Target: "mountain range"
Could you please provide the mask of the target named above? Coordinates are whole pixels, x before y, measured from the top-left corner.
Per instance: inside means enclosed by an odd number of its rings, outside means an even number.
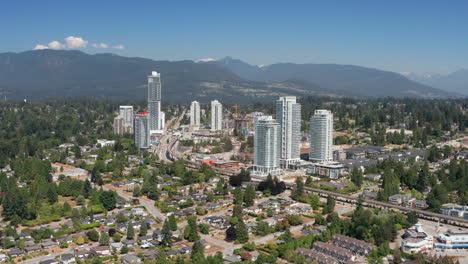
[[[411,73],[405,75],[410,79],[426,85],[451,92],[458,93],[463,95],[468,96],[468,69],[461,69],[449,74],[444,75],[440,74],[417,74]]]
[[[403,97],[439,98],[453,96],[453,94],[418,83],[396,73],[351,65],[278,63],[264,67],[255,66],[229,57],[220,60],[207,62],[181,61],[160,61],[135,57],[125,57],[109,53],[91,55],[77,50],[36,50],[17,53],[0,53],[0,95],[12,99],[32,99],[54,97],[87,96],[98,98],[125,99],[146,99],[146,76],[153,71],[161,72],[163,98],[169,102],[187,103],[192,100],[206,102],[216,99],[226,102],[247,103],[261,101],[270,101],[279,96],[289,95],[304,96],[312,95],[382,97],[386,96]]]

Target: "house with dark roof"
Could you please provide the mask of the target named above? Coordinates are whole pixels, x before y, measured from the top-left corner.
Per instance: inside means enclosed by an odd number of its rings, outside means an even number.
[[[142,260],[137,256],[133,254],[127,254],[121,258],[123,264],[137,264],[142,263]]]

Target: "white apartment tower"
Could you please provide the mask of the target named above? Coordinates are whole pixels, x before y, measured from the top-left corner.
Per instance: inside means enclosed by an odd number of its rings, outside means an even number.
[[[113,132],[120,135],[124,134],[124,117],[120,116],[115,117],[114,119],[113,128]]]
[[[119,106],[119,115],[123,117],[124,119],[125,124],[134,126],[133,125],[133,121],[134,117],[133,106]]]
[[[148,94],[147,101],[148,99],[149,122],[149,130],[161,130],[161,86],[160,73],[153,71],[151,75],[148,78]]]
[[[222,124],[223,114],[222,105],[219,101],[215,100],[211,102],[211,131],[217,131],[222,130]]]
[[[288,168],[300,160],[300,144],[301,134],[300,130],[301,124],[301,105],[296,102],[296,97],[292,96],[287,96],[285,97],[280,97],[276,103],[276,119],[280,126],[280,164],[282,168]]]
[[[270,174],[274,175],[280,172],[280,160],[279,151],[280,145],[279,140],[280,134],[280,127],[279,123],[270,116],[260,116],[255,118],[255,126],[254,149],[254,171],[258,172],[264,175]]]
[[[333,114],[328,110],[315,110],[314,114],[310,120],[310,147],[309,160],[316,162],[330,161],[333,160],[333,153],[332,149],[333,141]]]
[[[190,126],[198,128],[199,126],[200,128],[200,104],[198,101],[194,101],[191,103],[190,110]]]

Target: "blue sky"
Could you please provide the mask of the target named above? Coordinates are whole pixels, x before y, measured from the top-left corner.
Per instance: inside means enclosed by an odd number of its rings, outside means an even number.
[[[468,68],[468,1],[373,0],[311,1],[263,1],[259,0],[241,1],[218,0],[214,1],[193,0],[151,1],[138,0],[112,1],[99,0],[89,1],[57,1],[53,0],[37,1],[19,1],[3,1],[0,5],[0,52],[18,52],[32,49],[38,45],[48,46],[50,42],[56,41],[54,48],[76,48],[89,53],[111,52],[127,56],[136,56],[162,60],[173,60],[232,57],[241,59],[253,64],[269,64],[277,62],[354,64],[399,72],[435,73],[445,73],[462,68]],[[108,48],[97,48],[92,45],[101,43]],[[71,37],[68,43],[64,38]]]

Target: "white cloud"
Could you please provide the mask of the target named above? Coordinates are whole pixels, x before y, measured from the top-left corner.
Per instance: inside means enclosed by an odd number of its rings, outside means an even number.
[[[98,44],[95,43],[91,45],[95,48],[107,48],[109,47],[108,44],[102,43],[100,43]]]
[[[117,45],[112,47],[114,49],[122,50],[125,49],[125,46],[121,45]]]
[[[51,49],[57,50],[64,49],[65,47],[65,45],[57,41],[53,41],[48,44],[48,48]]]
[[[66,43],[62,43],[58,41],[53,41],[51,42],[47,45],[38,44],[32,49],[36,50],[51,49],[55,50],[68,49],[77,49],[86,48],[89,42],[81,37],[69,36],[64,39]],[[122,50],[126,48],[124,45],[119,44],[111,47],[111,46],[105,43],[99,42],[101,43],[93,43],[91,47],[103,49],[111,48],[113,49]]]
[[[49,49],[49,47],[48,46],[37,44],[39,45],[37,45],[32,49],[35,50],[40,50]]]
[[[73,49],[84,48],[87,46],[88,43],[89,42],[80,37],[68,36],[70,37],[65,38],[65,40],[67,48]]]
[[[201,59],[196,60],[199,62],[205,62],[216,61],[216,59],[212,58],[203,58]]]

